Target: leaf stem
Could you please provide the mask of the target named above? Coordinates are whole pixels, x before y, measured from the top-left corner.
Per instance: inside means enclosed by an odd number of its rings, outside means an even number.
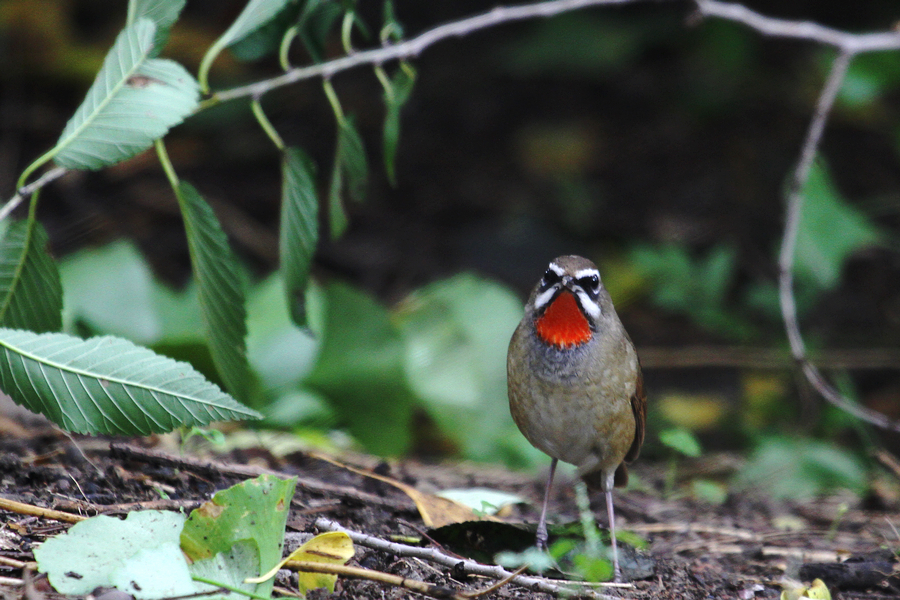
[[[278,150],[283,151],[285,147],[284,141],[279,134],[263,111],[259,97],[255,97],[251,102],[251,108],[254,115],[262,128],[278,149]]]
[[[180,185],[179,179],[167,152],[162,138],[158,138],[154,143],[160,163],[173,189],[177,192]]]
[[[210,585],[242,595],[257,600],[271,600],[268,597],[257,594],[223,582],[214,580],[200,576],[192,575],[192,580]]]
[[[286,31],[279,47],[279,63],[284,71],[289,71],[291,67],[289,59],[289,53],[290,47],[294,39],[299,34],[299,26],[295,24]]]
[[[352,46],[352,30],[355,19],[355,13],[351,10],[345,13],[343,18],[341,30],[341,38],[343,47],[346,54],[351,54],[355,51]]]
[[[337,121],[340,126],[344,125],[346,119],[338,97],[329,78],[323,79],[323,88],[335,115]]]

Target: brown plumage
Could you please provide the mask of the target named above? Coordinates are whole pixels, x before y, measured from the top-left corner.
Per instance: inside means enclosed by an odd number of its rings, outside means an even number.
[[[553,260],[527,302],[524,315],[510,342],[507,365],[509,398],[511,414],[524,436],[536,447],[553,458],[538,533],[538,546],[546,547],[546,507],[557,460],[574,464],[587,484],[606,493],[617,578],[619,572],[611,491],[628,482],[627,463],[637,458],[643,441],[646,419],[646,402],[640,365],[632,343],[616,313],[609,295],[602,284],[596,267],[590,260],[577,256],[563,256]]]

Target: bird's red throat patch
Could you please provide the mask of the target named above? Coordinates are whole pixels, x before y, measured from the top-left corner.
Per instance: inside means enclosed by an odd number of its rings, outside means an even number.
[[[592,333],[588,321],[581,310],[574,295],[567,290],[563,290],[535,322],[537,334],[544,342],[562,348],[579,345],[590,340]]]

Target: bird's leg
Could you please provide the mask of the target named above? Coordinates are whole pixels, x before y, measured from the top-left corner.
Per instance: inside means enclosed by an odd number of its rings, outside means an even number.
[[[543,551],[547,551],[548,534],[546,524],[546,515],[548,507],[551,490],[558,459],[553,458],[551,464],[540,517],[536,535],[536,545],[539,550]]]
[[[614,574],[614,581],[618,583],[621,581],[621,572],[618,557],[615,523],[615,519],[613,502],[612,489],[610,486],[605,492],[608,515],[611,543],[613,556]]]

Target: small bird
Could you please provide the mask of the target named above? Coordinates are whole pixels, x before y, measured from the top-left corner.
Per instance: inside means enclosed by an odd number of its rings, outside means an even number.
[[[627,484],[628,472],[625,464],[637,458],[645,434],[646,405],[641,368],[633,345],[614,309],[612,301],[593,262],[580,256],[568,255],[554,259],[533,291],[526,305],[523,318],[513,334],[509,347],[507,365],[509,403],[512,416],[522,433],[531,444],[552,458],[536,539],[538,548],[547,549],[546,513],[555,470],[559,459],[577,466],[577,473],[590,488],[600,488],[606,496],[616,581],[621,578],[617,549],[612,490]]]

